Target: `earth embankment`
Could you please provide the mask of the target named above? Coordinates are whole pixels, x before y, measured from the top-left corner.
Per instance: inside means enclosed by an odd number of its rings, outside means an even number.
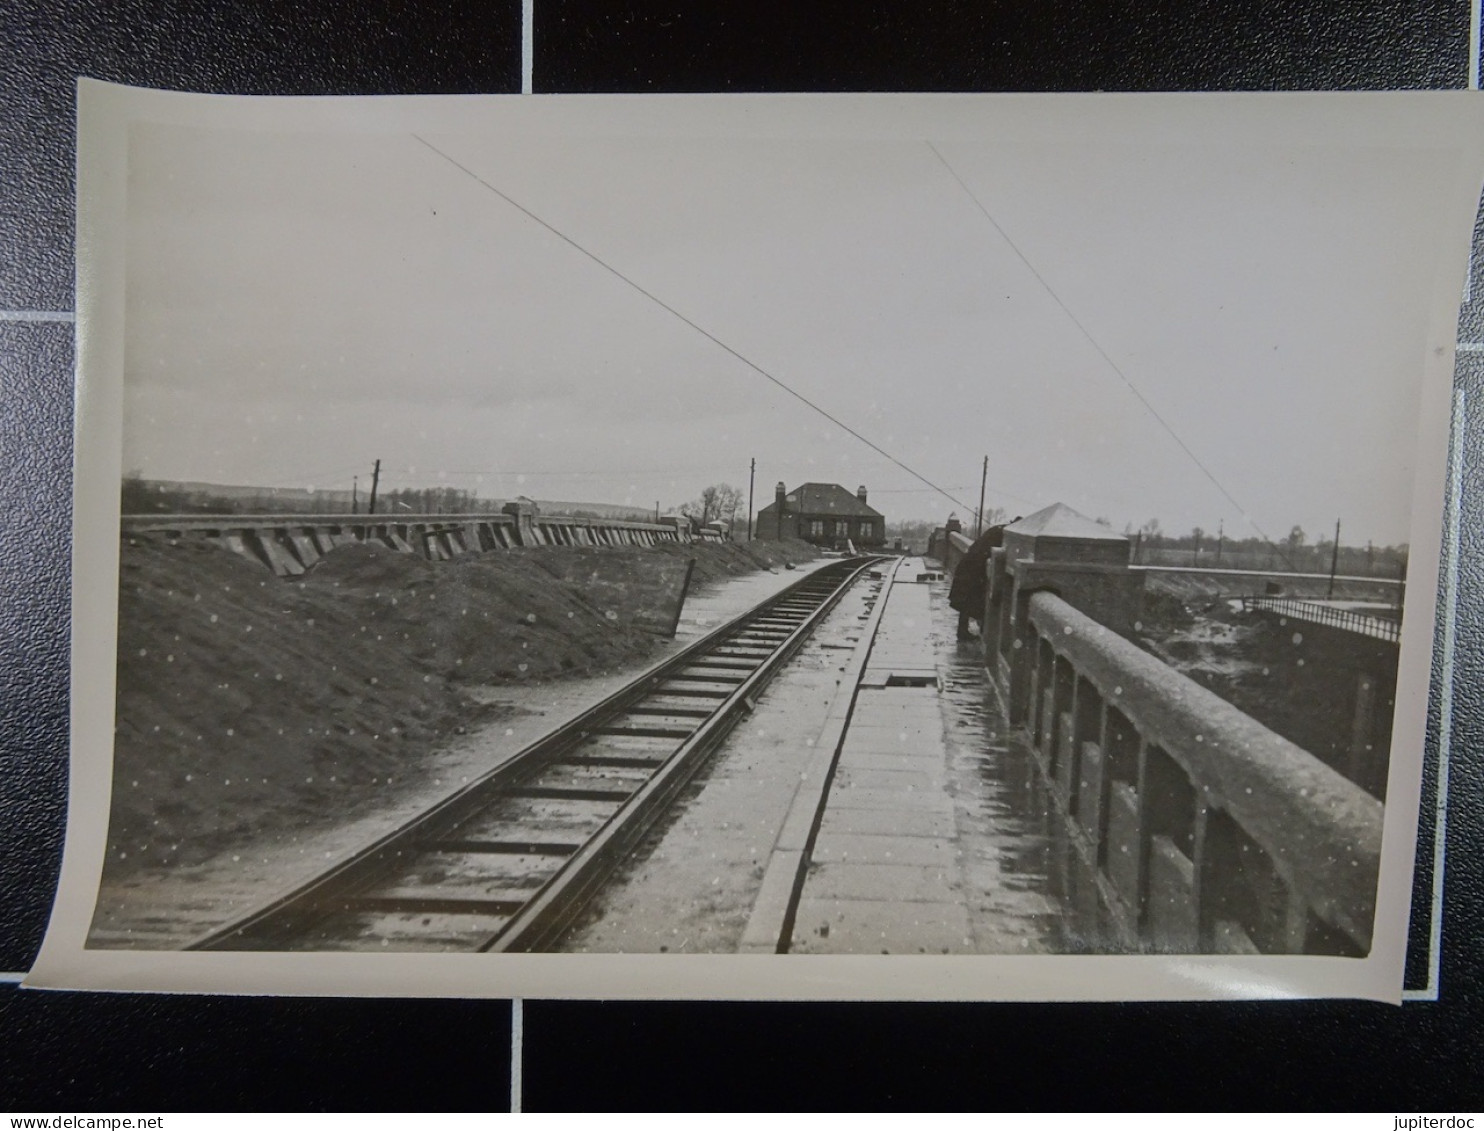
[[[105,876],[116,880],[139,868],[202,861],[229,845],[362,811],[414,774],[428,750],[497,710],[477,703],[473,689],[614,671],[641,661],[657,647],[654,602],[676,596],[686,560],[695,560],[691,589],[737,575],[814,557],[804,543],[696,544],[643,548],[545,548],[470,555],[439,564],[372,545],[341,546],[299,579],[279,579],[257,564],[213,544],[144,536],[126,540],[121,555],[114,781]]]

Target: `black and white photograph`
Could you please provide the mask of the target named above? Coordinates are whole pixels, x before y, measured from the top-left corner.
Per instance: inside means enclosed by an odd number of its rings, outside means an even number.
[[[1215,997],[1400,994],[1443,512],[1454,332],[1484,153],[1475,107],[1436,96],[852,96],[252,100],[172,96],[85,83],[79,171],[79,387],[72,791],[64,879],[35,984],[276,992],[795,997]]]

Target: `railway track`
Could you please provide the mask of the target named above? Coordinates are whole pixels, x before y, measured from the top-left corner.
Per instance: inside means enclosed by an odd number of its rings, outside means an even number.
[[[879,559],[866,557],[830,563],[702,638],[474,782],[319,876],[189,946],[193,950],[378,950],[523,951],[550,949],[633,847],[855,580]]]

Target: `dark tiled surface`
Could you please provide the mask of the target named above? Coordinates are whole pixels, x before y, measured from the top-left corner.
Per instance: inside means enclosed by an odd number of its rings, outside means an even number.
[[[570,1110],[574,1099],[572,1065],[582,1064],[581,1095],[609,1110],[750,1110],[782,1104],[793,1110],[1125,1110],[1158,1107],[1164,1110],[1401,1110],[1449,1102],[1461,1110],[1484,1097],[1473,1054],[1475,1036],[1466,1026],[1440,1020],[1438,1009],[1318,1002],[1182,1004],[849,1004],[527,1003],[525,1009],[524,1097],[526,1110]],[[666,1065],[661,1076],[642,1070],[645,1064]]]
[[[71,311],[73,304],[73,215],[69,202],[55,206],[44,197],[20,203],[0,203],[0,303],[0,310]]]
[[[1454,634],[1448,801],[1441,980],[1445,1018],[1479,1018],[1484,1009],[1484,848],[1484,673],[1484,452],[1484,353],[1461,353],[1456,372],[1456,389],[1463,399],[1463,456],[1458,496],[1461,504]],[[1419,974],[1420,931],[1426,924],[1422,913],[1431,897],[1433,819],[1429,809],[1436,795],[1437,763],[1430,757],[1424,779],[1424,808],[1419,835],[1419,871],[1414,892],[1411,946],[1408,958],[1408,985]],[[1438,751],[1444,674],[1445,591],[1440,591],[1428,739],[1429,753]],[[1484,255],[1476,253],[1476,270]]]
[[[10,1111],[315,1111],[478,1111],[502,1109],[508,1103],[510,1006],[507,1002],[311,1000],[62,994],[0,989],[0,1033],[4,1034],[8,1054],[0,1059],[0,1102]]]
[[[981,0],[925,0],[913,4],[850,0],[783,5],[731,0],[696,5],[657,0],[540,0],[536,22],[535,90],[556,92],[661,91],[987,90],[994,91],[1368,89],[1457,88],[1467,82],[1467,8],[1449,0],[1339,6],[1326,0],[1221,4],[1192,0],[985,2]]]
[[[0,685],[0,909],[0,970],[26,969],[44,930],[58,865],[65,812],[69,572],[73,328],[70,324],[0,322],[0,512],[15,535],[0,543]]]

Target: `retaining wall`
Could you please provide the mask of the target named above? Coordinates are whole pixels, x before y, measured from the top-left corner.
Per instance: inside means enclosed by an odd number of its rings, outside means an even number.
[[[299,575],[337,546],[354,543],[374,544],[437,561],[467,554],[531,546],[652,546],[667,542],[724,542],[721,532],[707,529],[693,534],[685,522],[639,523],[559,516],[532,515],[528,513],[423,515],[400,518],[378,515],[324,516],[235,516],[211,515],[125,516],[121,523],[122,535],[155,531],[179,538],[210,540],[266,566],[279,576]]]

